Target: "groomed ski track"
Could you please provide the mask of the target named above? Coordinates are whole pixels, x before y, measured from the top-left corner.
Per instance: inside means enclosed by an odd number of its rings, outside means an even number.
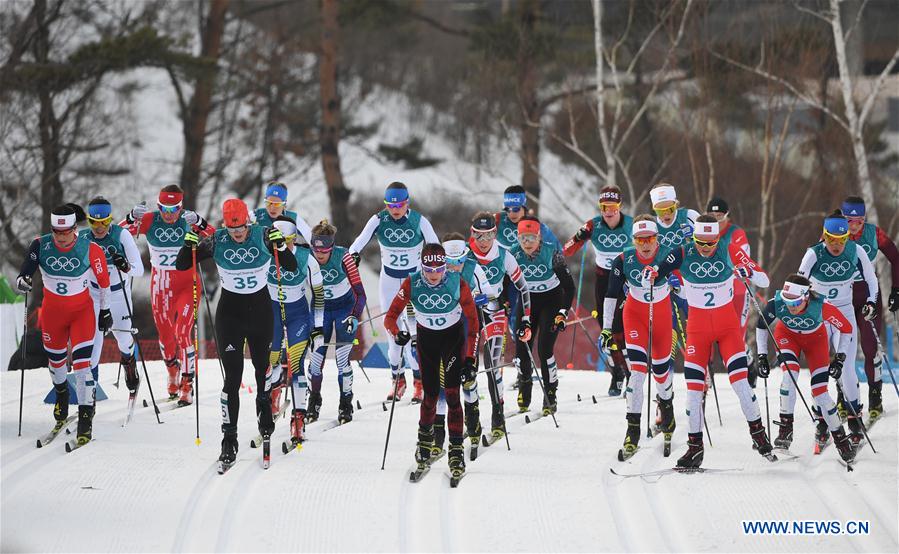
[[[158,426],[151,409],[138,406],[127,428],[120,427],[126,413],[127,390],[114,388],[116,364],[101,365],[100,381],[110,400],[98,403],[93,443],[66,455],[63,435],[43,449],[35,448],[35,439],[52,427],[51,408],[41,403],[51,384],[46,371],[27,371],[22,437],[17,437],[19,372],[3,373],[0,441],[1,551],[137,551],[212,552],[267,551],[816,551],[816,552],[897,552],[897,403],[891,389],[884,389],[886,415],[870,435],[879,454],[867,447],[859,455],[855,471],[848,474],[832,447],[821,456],[812,456],[812,424],[799,401],[792,452],[801,457],[771,464],[751,449],[747,426],[726,377],[717,376],[724,427],[719,427],[711,396],[708,399],[708,421],[714,447],[707,440],[704,467],[742,468],[741,472],[622,479],[609,472],[609,466],[628,474],[671,467],[686,448],[685,396],[682,375],[675,376],[675,412],[678,425],[670,458],[662,458],[662,440],[641,438],[641,450],[626,463],[614,459],[625,432],[625,401],[607,398],[608,374],[582,371],[560,371],[558,430],[548,417],[524,426],[524,417],[509,419],[511,453],[502,441],[484,448],[475,463],[467,460],[467,475],[456,490],[450,489],[445,456],[418,484],[409,483],[419,407],[409,405],[408,396],[397,404],[385,471],[379,470],[389,414],[379,405],[389,388],[387,371],[367,369],[373,383],[355,374],[355,396],[363,405],[349,425],[323,430],[337,416],[337,385],[333,361],[325,368],[322,419],[307,428],[307,440],[299,451],[285,455],[273,447],[271,469],[261,469],[261,450],[248,447],[256,431],[249,362],[242,389],[238,463],[224,476],[216,474],[215,461],[220,450],[220,373],[215,359],[202,361],[200,371],[201,444],[195,445],[195,407],[180,409],[160,415],[165,423]],[[870,536],[816,536],[743,535],[741,520],[866,520],[870,522]],[[777,418],[779,373],[774,371],[768,387],[773,418]],[[157,396],[164,387],[162,362],[148,363]],[[288,434],[284,422],[279,422],[272,444],[280,445]],[[482,400],[482,424],[489,421],[489,398]],[[506,388],[507,412],[515,405],[515,392]],[[761,382],[756,390],[764,418],[764,393]],[[535,386],[533,409],[540,409],[539,387]],[[808,392],[808,372],[802,372],[801,385]],[[486,395],[485,376],[478,389]],[[515,372],[506,371],[507,386]]]

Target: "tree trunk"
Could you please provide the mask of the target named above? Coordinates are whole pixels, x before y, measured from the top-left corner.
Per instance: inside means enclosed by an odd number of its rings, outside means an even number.
[[[540,187],[539,174],[540,128],[539,128],[541,116],[537,95],[539,79],[534,41],[534,35],[538,13],[538,7],[535,0],[527,0],[522,3],[519,33],[518,74],[517,79],[520,107],[519,129],[521,138],[520,156],[522,163],[522,179],[521,184],[532,197],[530,204],[535,213],[539,213]]]
[[[43,166],[41,180],[41,197],[42,211],[41,230],[45,233],[50,231],[50,216],[53,208],[62,204],[62,188],[60,178],[61,167],[59,137],[59,123],[55,113],[52,94],[43,86],[38,93],[40,109],[39,116],[39,132]],[[50,40],[46,9],[46,0],[36,0],[34,5],[37,24],[36,37],[34,44],[36,62],[47,65],[49,58]]]
[[[188,113],[183,115],[184,154],[182,164],[180,183],[185,192],[184,203],[186,208],[192,209],[196,207],[197,198],[201,185],[203,153],[205,145],[207,124],[212,105],[212,97],[215,86],[217,69],[213,68],[202,73],[195,81],[195,88],[188,107]],[[229,0],[212,0],[202,36],[201,57],[217,64],[219,58]]]
[[[339,7],[337,0],[321,0],[321,51],[319,61],[319,67],[321,111],[321,126],[319,136],[322,166],[330,200],[332,222],[339,229],[350,231],[350,222],[348,205],[351,194],[344,182],[340,165],[339,144],[341,136],[341,100],[338,89]]]
[[[596,104],[599,137],[605,159],[606,173],[605,185],[617,185],[617,178],[616,165],[605,122],[605,100],[604,96],[605,86],[605,61],[603,55],[603,37],[602,22],[603,16],[601,0],[592,0],[594,24],[594,46],[596,62],[596,77],[597,81]],[[636,201],[635,192],[629,187],[629,200],[632,205]]]

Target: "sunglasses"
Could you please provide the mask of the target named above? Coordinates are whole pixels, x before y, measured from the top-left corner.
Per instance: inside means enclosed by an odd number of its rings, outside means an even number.
[[[601,210],[620,210],[621,203],[599,203],[599,206]]]
[[[797,307],[801,305],[805,301],[806,297],[804,296],[800,296],[794,299],[789,298],[785,296],[781,295],[781,298],[785,305],[791,307]]]
[[[479,241],[483,240],[484,241],[489,241],[495,239],[496,235],[496,231],[487,231],[483,232],[473,231],[472,234],[475,240]]]
[[[182,208],[182,204],[180,203],[178,204],[169,206],[161,204],[158,204],[158,208],[160,212],[168,214],[174,214],[179,212]]]
[[[283,207],[286,203],[282,201],[274,201],[266,200],[264,204],[268,207]]]
[[[665,208],[653,208],[653,211],[659,216],[665,216],[670,215],[676,213],[677,209],[677,205],[673,205]]]
[[[648,245],[654,243],[657,239],[656,235],[653,235],[645,237],[633,237],[633,242],[638,245]]]
[[[824,240],[829,243],[839,244],[843,244],[847,242],[849,238],[848,233],[844,235],[840,236],[832,235],[824,231]]]
[[[102,227],[109,226],[114,218],[111,215],[105,218],[95,218],[88,216],[88,222],[91,227]]]
[[[422,266],[423,271],[431,274],[444,273],[446,270],[446,264],[434,267],[430,266]]]
[[[519,235],[518,239],[520,243],[534,243],[539,241],[539,235],[533,234],[523,234]]]
[[[846,218],[849,223],[861,223],[865,222],[866,218],[865,216],[855,216],[851,217]]]
[[[693,239],[695,244],[700,247],[713,247],[717,245],[719,241],[718,239],[711,241],[704,241],[694,237]]]
[[[449,265],[462,265],[466,262],[467,256],[462,256],[458,258],[453,258],[447,257],[445,262]]]
[[[407,203],[407,201],[395,202],[391,202],[385,201],[385,204],[388,208],[393,209],[399,209],[404,207]]]
[[[520,206],[509,206],[504,208],[504,211],[514,213],[516,213],[522,210],[524,210],[524,207]]]
[[[232,227],[226,226],[227,231],[230,233],[235,233],[243,231],[247,229],[248,227],[245,223],[244,225]]]
[[[57,229],[55,228],[51,229],[53,234],[56,235],[65,235],[76,232],[74,227],[71,228],[63,229]]]

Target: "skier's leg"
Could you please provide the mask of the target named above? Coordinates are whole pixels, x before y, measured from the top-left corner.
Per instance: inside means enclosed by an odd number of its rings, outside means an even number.
[[[857,341],[859,334],[859,327],[852,304],[848,303],[838,307],[841,312],[847,318],[853,329],[851,341],[848,348],[848,354],[840,380],[845,401],[850,403],[853,409],[848,410],[850,418],[853,411],[861,417],[862,411],[862,406],[859,399],[859,385],[858,376],[856,372],[856,365]],[[862,319],[862,324],[870,327],[870,325]]]
[[[175,337],[173,318],[173,295],[170,285],[170,280],[167,271],[159,271],[153,269],[151,275],[151,309],[158,336],[159,347],[167,370],[167,391],[170,397],[177,395],[178,391],[180,374],[180,354]]]
[[[653,327],[652,370],[658,396],[662,400],[670,400],[673,396],[673,379],[671,369],[671,353],[673,345],[673,336],[671,326],[671,303],[666,300],[662,302],[656,302],[653,307]]]
[[[250,307],[246,322],[248,331],[247,343],[254,370],[256,385],[256,413],[259,432],[264,436],[270,436],[274,430],[272,406],[270,395],[271,377],[271,370],[269,362],[270,347],[273,341],[273,334],[274,322],[269,312],[271,303],[267,288],[248,296],[247,301]]]

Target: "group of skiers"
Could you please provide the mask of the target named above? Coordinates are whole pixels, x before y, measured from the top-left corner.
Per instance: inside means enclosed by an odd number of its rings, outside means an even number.
[[[255,371],[257,429],[264,440],[273,434],[276,420],[290,407],[290,442],[294,447],[303,440],[305,425],[320,417],[323,364],[328,346],[335,346],[340,392],[339,423],[353,420],[353,373],[348,359],[367,300],[358,269],[361,251],[376,236],[381,258],[379,289],[393,382],[387,400],[402,399],[407,387],[405,367],[412,368],[412,401],[421,402],[416,459],[421,472],[442,455],[447,435],[449,467],[456,480],[464,474],[464,438],[481,441],[477,358],[481,352],[491,397],[490,442],[504,437],[503,362],[507,336],[514,340],[519,412],[529,411],[535,366],[539,365],[543,416],[556,413],[558,380],[554,343],[567,324],[576,288],[565,259],[589,241],[595,254],[595,316],[603,329],[598,342],[609,361],[612,397],[625,391],[627,429],[619,460],[632,456],[639,447],[645,380],[650,371],[656,383],[658,409],[654,429],[666,436],[666,453],[675,428],[672,359],[680,350],[687,388],[688,448],[676,465],[694,469],[703,463],[703,417],[714,343],[745,415],[754,448],[773,462],[773,448],[790,448],[800,355],[804,353],[810,369],[817,422],[816,442],[822,449],[831,435],[842,459],[851,463],[863,432],[859,384],[853,365],[857,337],[861,338],[869,389],[868,415],[875,421],[882,413],[882,356],[878,348],[882,306],[872,261],[882,251],[893,268],[888,310],[899,310],[899,250],[882,230],[866,222],[864,202],[851,196],[823,222],[822,241],[809,248],[799,267],[761,308],[752,287],[768,288],[770,278],[751,256],[745,232],[730,221],[727,202],[714,197],[703,214],[681,207],[674,187],[663,182],[649,191],[654,215],[624,215],[620,189],[610,185],[599,191],[599,214],[585,223],[564,245],[528,210],[525,189],[516,185],[505,190],[501,212],[479,212],[471,219],[469,236],[451,232],[439,239],[428,219],[412,208],[405,184],[394,181],[385,190],[384,209],[373,215],[348,249],[336,244],[337,229],[325,220],[313,227],[287,208],[288,188],[279,181],[266,185],[265,206],[251,212],[241,199],[225,200],[218,229],[184,205],[184,193],[176,184],[162,188],[153,211],[142,201],[114,224],[110,203],[98,196],[86,206],[87,229],[77,232],[80,208],[71,204],[52,210],[51,232],[32,241],[16,282],[20,292],[32,290],[32,274],[40,267],[44,288],[42,334],[56,393],[55,433],[69,422],[66,375],[70,348],[78,402],[77,446],[90,442],[98,364],[104,333],[114,332],[131,397],[140,387],[132,328],[131,280],[145,271],[134,239],[145,236],[150,250],[152,311],[168,376],[168,400],[184,407],[193,403],[197,351],[196,316],[204,281],[198,262],[211,258],[217,267],[222,289],[214,317],[215,340],[225,376],[221,395],[223,436],[220,463],[227,468],[236,461],[239,394],[246,348]],[[769,377],[768,338],[774,340],[777,366],[783,368],[778,436],[772,444],[763,424],[744,336],[752,303],[759,309],[756,337],[758,377]],[[838,381],[840,394],[836,404],[827,391],[828,377]],[[303,362],[309,346],[308,381]],[[843,430],[841,416],[847,418],[850,434]]]

